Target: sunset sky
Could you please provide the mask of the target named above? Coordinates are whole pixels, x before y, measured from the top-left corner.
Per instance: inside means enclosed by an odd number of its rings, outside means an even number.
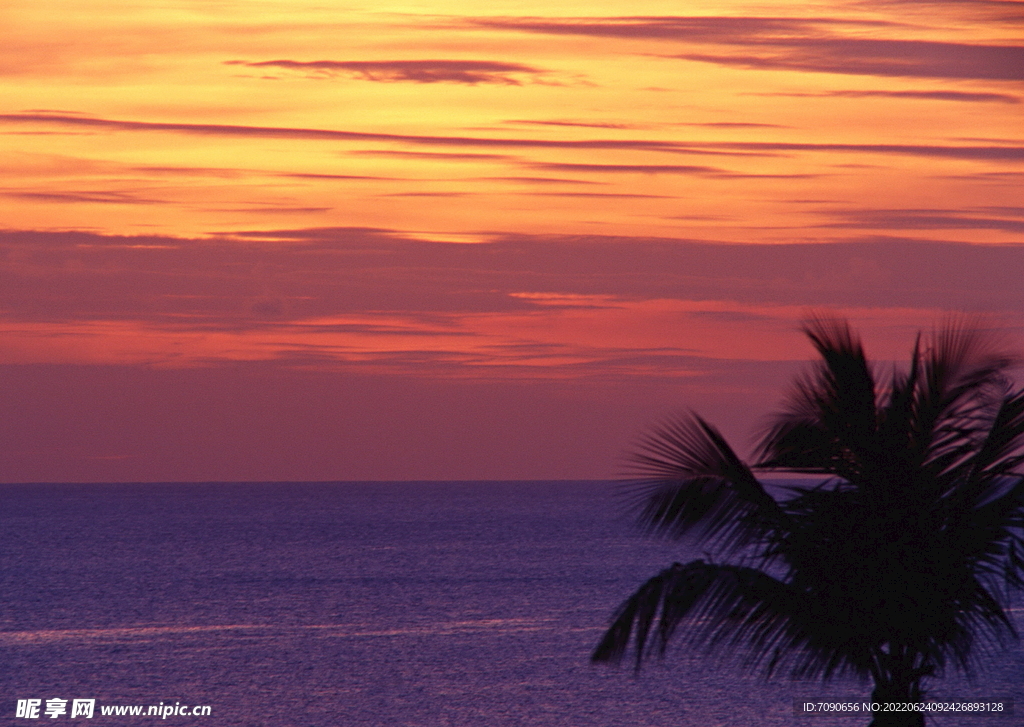
[[[823,2],[418,1],[357,4],[300,0],[6,0],[0,7],[0,210],[0,481],[74,481],[605,478],[619,474],[621,453],[645,426],[674,411],[695,408],[721,427],[741,451],[812,351],[797,329],[810,310],[847,316],[862,330],[870,354],[885,362],[906,356],[916,333],[955,313],[977,313],[1019,350],[1024,340],[1024,2],[996,0]]]

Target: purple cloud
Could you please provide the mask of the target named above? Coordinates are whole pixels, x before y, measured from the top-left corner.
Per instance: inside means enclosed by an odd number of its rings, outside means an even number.
[[[754,69],[778,69],[860,75],[931,78],[1008,80],[1024,80],[1024,45],[994,45],[862,37],[865,32],[878,27],[894,28],[895,23],[820,18],[810,19],[758,17],[623,17],[616,18],[547,20],[533,18],[513,19],[475,19],[473,24],[531,33],[672,41],[684,44],[726,46],[737,50],[714,53],[685,53],[672,57]],[[858,37],[843,36],[836,32],[851,28],[858,30]]]
[[[176,330],[240,330],[283,326],[346,313],[378,317],[389,326],[395,315],[424,321],[430,330],[447,329],[462,314],[533,310],[541,303],[517,294],[534,292],[636,299],[732,300],[745,304],[1019,310],[1024,306],[1024,289],[1019,280],[1024,264],[1024,245],[985,245],[877,237],[833,243],[750,245],[639,237],[494,235],[481,244],[462,245],[413,239],[398,231],[347,228],[257,230],[207,240],[156,236],[116,237],[83,232],[0,232],[0,262],[5,284],[0,287],[0,307],[11,321],[137,320]],[[936,228],[957,226],[1010,229],[1024,219],[1021,212],[982,209],[942,214],[933,210],[869,210],[845,215],[846,227]]]
[[[539,120],[517,119],[512,119],[502,122],[508,124],[516,124],[586,128],[617,129],[633,129],[640,128],[635,124],[628,124],[555,120]]]
[[[778,152],[839,152],[903,155],[942,158],[1011,161],[1024,159],[1024,146],[1007,144],[955,145],[787,143],[775,142],[724,142],[617,139],[563,140],[515,138],[410,135],[302,128],[130,121],[87,117],[40,114],[0,114],[0,121],[15,124],[45,124],[107,129],[117,131],[145,131],[179,133],[192,135],[349,141],[381,141],[430,146],[513,148],[639,150],[681,154],[768,154]]]
[[[728,174],[725,170],[706,166],[680,165],[626,164],[553,163],[544,162],[538,162],[527,165],[533,168],[555,171],[572,172],[623,173],[662,174],[715,175]]]
[[[963,102],[969,102],[1019,104],[1021,98],[1009,94],[997,93],[977,93],[954,91],[917,91],[913,90],[901,91],[867,90],[842,90],[822,93],[761,93],[755,95],[762,96],[769,96],[827,98],[833,97],[850,98],[868,98],[872,97]]]
[[[132,193],[115,190],[92,190],[73,192],[43,192],[0,190],[0,197],[4,197],[44,202],[66,203],[113,204],[127,205],[140,204],[148,205],[165,203],[164,200],[145,198]]]
[[[753,69],[773,69],[894,77],[1000,80],[1024,80],[1024,46],[987,46],[927,41],[830,38],[792,39],[778,43],[774,49],[758,55],[744,54],[680,54],[678,58]]]
[[[905,230],[909,229],[920,230],[943,229],[978,229],[997,230],[1008,232],[1024,233],[1024,216],[1015,208],[992,208],[988,210],[979,210],[975,213],[959,213],[936,209],[886,209],[843,212],[840,216],[840,221],[822,225],[831,228],[871,229]],[[1002,212],[1005,216],[993,216],[984,212]]]
[[[464,153],[409,151],[388,150],[356,150],[348,153],[354,155],[379,156],[386,156],[404,158],[415,158],[433,160],[457,160],[461,161],[500,160],[509,159],[508,155],[480,153]]]
[[[949,146],[933,145],[883,144],[823,144],[756,142],[714,142],[706,144],[708,147],[755,151],[812,151],[891,154],[956,159],[1014,161],[1024,159],[1024,146],[996,145]]]
[[[543,185],[561,185],[565,184],[578,185],[602,185],[607,183],[588,180],[550,177],[503,176],[505,177],[477,177],[482,181],[493,181]]]
[[[250,62],[238,60],[226,61],[225,65],[237,65],[255,68],[275,68],[308,72],[322,78],[342,74],[364,80],[383,82],[441,83],[521,85],[521,81],[512,74],[527,74],[533,76],[543,73],[538,69],[521,64],[490,61],[438,59],[434,60],[339,61],[323,60],[306,62],[284,59],[256,62]]]
[[[677,142],[663,141],[598,139],[594,140],[560,140],[513,138],[410,135],[288,127],[269,127],[238,125],[174,123],[132,121],[52,114],[22,113],[18,114],[0,114],[0,122],[40,124],[106,129],[124,131],[154,131],[212,136],[245,136],[257,138],[279,138],[346,141],[377,141],[439,146],[510,148],[605,149],[620,149],[690,153],[686,146]]]
[[[668,196],[637,193],[626,193],[572,192],[556,192],[548,191],[541,193],[536,192],[518,193],[533,196],[537,196],[549,198],[555,198],[559,197],[568,198],[608,198],[631,199],[671,199]]]
[[[683,41],[705,43],[761,42],[816,33],[829,26],[877,27],[891,25],[885,22],[765,17],[736,17],[637,16],[633,17],[548,19],[536,18],[480,18],[469,20],[474,25],[507,30],[545,34]]]

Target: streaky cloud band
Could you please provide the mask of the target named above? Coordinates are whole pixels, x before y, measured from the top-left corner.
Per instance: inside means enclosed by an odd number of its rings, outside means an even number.
[[[275,68],[316,73],[324,77],[345,74],[364,80],[382,82],[459,83],[472,85],[483,83],[510,85],[521,85],[520,81],[510,74],[522,74],[537,75],[544,71],[523,64],[492,61],[447,59],[358,61],[337,61],[333,60],[301,61],[286,59],[252,62],[238,60],[226,61],[224,65],[236,65],[254,68]]]
[[[142,132],[168,132],[196,135],[350,141],[381,141],[433,146],[512,148],[595,149],[626,149],[681,154],[706,154],[710,151],[722,153],[750,152],[831,152],[893,154],[939,158],[999,161],[1024,161],[1024,145],[956,145],[819,143],[773,142],[713,142],[699,141],[607,139],[563,140],[514,138],[413,135],[304,128],[135,121],[64,115],[23,113],[19,114],[0,114],[0,123],[45,124]]]

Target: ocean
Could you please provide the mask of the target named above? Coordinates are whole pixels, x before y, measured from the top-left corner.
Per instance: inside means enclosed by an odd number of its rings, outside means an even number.
[[[794,702],[862,703],[869,700],[870,687],[851,679],[825,685],[744,675],[726,656],[692,654],[680,645],[641,671],[590,664],[588,658],[615,607],[642,582],[673,562],[701,557],[675,543],[642,538],[624,515],[611,482],[525,482],[226,483],[0,485],[0,724],[183,725],[229,727],[442,727],[584,726],[591,727],[867,725],[865,713],[795,714]],[[935,699],[965,702],[1024,701],[1024,649],[1013,644],[987,658],[989,666],[971,682],[959,677],[933,681],[929,686]],[[1012,725],[1019,716],[992,714],[934,714],[933,725]]]

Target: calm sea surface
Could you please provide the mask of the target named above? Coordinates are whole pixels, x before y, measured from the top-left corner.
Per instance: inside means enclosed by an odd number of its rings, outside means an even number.
[[[454,482],[444,483],[0,485],[0,725],[64,724],[70,715],[32,720],[15,717],[18,699],[95,698],[94,720],[76,719],[77,725],[154,725],[156,718],[101,716],[102,705],[210,705],[211,717],[169,716],[165,724],[234,726],[565,726],[867,725],[866,715],[794,715],[793,701],[865,701],[870,689],[853,681],[828,685],[758,680],[712,658],[697,658],[679,649],[634,677],[630,669],[590,665],[587,658],[614,608],[645,579],[676,560],[700,557],[673,544],[641,539],[619,512],[611,484],[600,482]],[[931,685],[935,697],[969,701],[1015,698],[1018,716],[935,716],[934,725],[1011,725],[1024,718],[1024,649],[1014,646],[990,659],[991,666],[972,683],[951,679]]]

